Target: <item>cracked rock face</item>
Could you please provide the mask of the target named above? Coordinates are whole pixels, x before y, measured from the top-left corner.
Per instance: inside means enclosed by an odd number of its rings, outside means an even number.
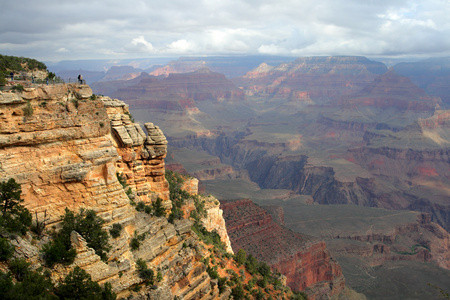
[[[152,123],[147,123],[144,125],[148,133],[147,136],[139,124],[132,122],[127,105],[122,101],[103,96],[101,99],[105,105],[111,123],[113,141],[117,148],[121,159],[116,163],[117,172],[125,177],[127,184],[139,198],[139,200],[148,203],[154,202],[159,197],[164,200],[163,204],[168,210],[172,207],[169,199],[168,184],[165,178],[165,166],[164,159],[167,153],[167,141],[162,131]]]

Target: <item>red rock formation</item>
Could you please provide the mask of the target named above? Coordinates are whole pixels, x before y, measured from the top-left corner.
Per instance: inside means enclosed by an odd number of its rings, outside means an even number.
[[[126,99],[132,109],[155,109],[182,111],[196,108],[196,101],[216,101],[242,99],[244,94],[241,90],[237,89],[235,85],[222,74],[212,72],[205,68],[191,73],[187,73],[179,74],[175,73],[171,74],[166,78],[158,79],[151,77],[148,79],[141,80],[138,84],[120,89],[112,95],[117,98]]]
[[[282,64],[276,67],[271,67],[264,64],[235,81],[246,89],[250,90],[255,94],[289,97],[293,99],[304,97],[306,92],[307,98],[317,103],[331,101],[339,99],[343,95],[349,95],[359,90],[369,83],[378,75],[384,73],[387,69],[383,64],[366,59],[362,57],[304,57],[287,64]]]
[[[337,295],[343,290],[345,283],[340,267],[330,255],[323,241],[319,241],[311,237],[295,233],[273,222],[271,217],[266,211],[249,200],[239,200],[232,202],[225,201],[221,203],[228,232],[234,253],[241,248],[258,259],[266,262],[274,269],[287,276],[287,285],[296,290],[304,290],[308,288],[308,293],[311,299],[325,292],[329,295]]]
[[[419,119],[418,121],[419,125],[423,128],[430,129],[442,128],[446,128],[450,127],[450,110],[437,110],[432,117],[424,119]]]

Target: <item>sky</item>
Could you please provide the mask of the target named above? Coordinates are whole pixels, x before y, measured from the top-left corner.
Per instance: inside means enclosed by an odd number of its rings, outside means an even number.
[[[269,0],[150,0],[146,1],[90,0],[0,0],[0,54],[29,57],[44,61],[99,59],[115,59],[217,55],[282,55],[293,56],[338,55],[360,55],[370,57],[423,57],[450,56],[450,0]]]

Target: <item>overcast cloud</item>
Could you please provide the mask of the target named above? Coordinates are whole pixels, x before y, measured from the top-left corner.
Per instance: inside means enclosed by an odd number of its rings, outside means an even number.
[[[0,0],[0,54],[30,57],[47,61],[56,61],[70,59],[129,58],[163,56],[244,54],[267,54],[301,56],[324,55],[408,56],[450,56],[450,0],[444,0],[276,0],[188,0],[121,1],[115,0],[52,0]]]

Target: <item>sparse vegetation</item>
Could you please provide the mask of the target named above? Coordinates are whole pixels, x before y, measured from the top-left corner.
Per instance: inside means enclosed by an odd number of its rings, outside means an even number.
[[[23,92],[24,88],[24,86],[20,84],[16,84],[18,85],[14,85],[12,88],[13,91],[22,92]]]
[[[110,283],[106,283],[103,288],[99,286],[99,284],[91,280],[91,276],[85,271],[76,265],[73,271],[68,274],[62,283],[58,287],[56,291],[57,296],[61,299],[93,299],[112,300],[116,299],[116,294],[112,292],[112,288]]]
[[[169,222],[173,223],[177,219],[181,219],[183,216],[183,212],[181,208],[187,199],[193,196],[181,189],[181,187],[185,179],[179,174],[170,170],[166,170],[165,177],[169,184],[170,199],[172,202],[172,209],[170,214],[168,218]]]
[[[118,223],[114,223],[111,229],[109,230],[111,237],[116,238],[118,238],[120,236],[122,229],[122,225]]]
[[[79,104],[79,100],[76,98],[74,99],[71,100],[71,101],[76,109],[78,109]]]
[[[63,217],[62,228],[59,233],[55,233],[53,240],[43,246],[42,251],[44,255],[44,258],[48,266],[51,267],[56,263],[71,264],[76,256],[76,251],[71,246],[70,236],[72,231],[78,232],[87,241],[87,246],[93,248],[103,261],[107,259],[106,254],[110,248],[108,241],[108,234],[102,227],[104,220],[97,216],[93,210],[80,210],[80,213],[76,214],[66,208],[65,214]]]
[[[30,101],[27,101],[27,103],[25,107],[23,108],[23,112],[26,117],[29,117],[33,115],[33,108]]]
[[[45,64],[34,59],[22,57],[10,56],[4,55],[0,55],[0,73],[3,74],[8,73],[8,71],[15,71],[38,70],[42,70],[44,71],[48,68]]]
[[[135,232],[133,237],[130,242],[130,246],[133,251],[139,249],[142,241],[144,241],[146,236],[146,233],[145,233],[138,235],[137,232]]]
[[[162,217],[166,215],[165,209],[162,205],[162,199],[158,197],[157,196],[157,200],[152,204],[152,208],[154,215],[158,217]]]
[[[138,272],[140,278],[141,278],[150,284],[153,284],[154,278],[154,272],[153,270],[148,268],[146,263],[144,260],[140,259],[139,258],[136,262],[136,268]]]
[[[131,122],[134,123],[135,123],[135,119],[134,118],[131,114],[130,112],[125,112],[125,114],[129,116]]]
[[[246,251],[242,249],[239,249],[237,253],[235,254],[234,258],[238,265],[239,266],[243,264],[245,264],[247,256]]]

